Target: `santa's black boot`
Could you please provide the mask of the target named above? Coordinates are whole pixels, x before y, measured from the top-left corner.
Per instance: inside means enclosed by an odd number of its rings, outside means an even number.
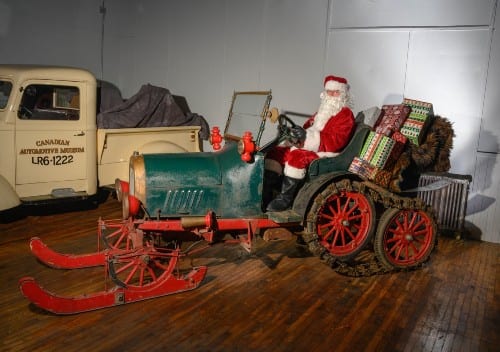
[[[274,198],[275,194],[279,192],[282,184],[283,175],[277,173],[269,170],[264,170],[263,193],[263,202],[262,200],[264,210],[272,200]]]
[[[280,211],[288,210],[291,206],[296,192],[302,180],[289,177],[285,176],[283,179],[281,192],[275,199],[271,201],[267,207],[267,211],[275,212]]]

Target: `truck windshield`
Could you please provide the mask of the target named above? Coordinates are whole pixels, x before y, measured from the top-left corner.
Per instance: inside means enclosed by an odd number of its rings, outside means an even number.
[[[38,84],[32,84],[24,88],[21,103],[18,110],[18,116],[20,119],[53,120],[78,120],[80,112],[79,88],[70,86],[58,86]]]
[[[0,80],[0,109],[5,109],[8,103],[8,101],[12,88],[12,83],[8,81]]]

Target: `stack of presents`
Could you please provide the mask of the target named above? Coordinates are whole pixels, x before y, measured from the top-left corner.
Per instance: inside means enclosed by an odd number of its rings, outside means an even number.
[[[434,115],[432,104],[420,101],[405,98],[401,104],[393,105],[383,105],[381,109],[376,108],[376,112],[369,116],[364,116],[364,123],[371,127],[371,129],[358,156],[354,158],[349,168],[350,171],[383,187],[387,188],[393,177],[393,169],[396,163],[407,146],[411,143],[417,146],[421,145],[424,140],[426,131]]]

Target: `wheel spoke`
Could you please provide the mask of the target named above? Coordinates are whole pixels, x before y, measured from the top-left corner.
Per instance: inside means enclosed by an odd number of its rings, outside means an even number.
[[[381,218],[374,244],[374,248],[377,256],[385,265],[401,268],[414,267],[426,261],[434,247],[435,234],[435,226],[431,217],[425,212],[421,210],[403,210],[392,208],[386,211]]]
[[[118,269],[116,272],[118,274],[123,272],[129,268],[134,265],[134,261],[132,260],[130,261]]]
[[[130,281],[136,272],[138,268],[138,265],[135,265],[132,269],[127,277],[124,281],[126,284],[130,283]]]
[[[115,259],[109,261],[110,271],[112,279],[119,285],[126,286],[142,287],[152,285],[161,280],[170,276],[175,269],[179,253],[178,250],[173,250],[160,247],[160,251],[151,246],[149,247],[144,247],[131,253],[121,254],[117,254]]]
[[[414,242],[412,242],[409,246],[413,249],[414,255],[418,255],[420,251],[419,247],[418,249]]]
[[[323,238],[325,241],[329,238],[330,238],[334,231],[336,231],[336,227],[332,226],[323,237]]]
[[[318,235],[318,240],[319,244],[326,249],[328,254],[340,260],[345,261],[352,259],[370,242],[373,233],[375,222],[375,208],[372,200],[362,193],[358,191],[358,183],[346,180],[338,183],[333,187],[328,187],[314,200],[318,207],[313,207],[309,215],[315,220],[308,222],[308,230]],[[319,253],[315,246],[313,250]],[[320,255],[324,255],[323,251]]]
[[[336,242],[337,243],[339,235],[341,236],[341,231],[337,229],[335,229],[335,233],[334,237],[332,241],[332,245],[329,247],[331,248],[335,247]]]

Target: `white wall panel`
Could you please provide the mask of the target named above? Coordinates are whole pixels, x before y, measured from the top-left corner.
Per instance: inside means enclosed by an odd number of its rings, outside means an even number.
[[[489,33],[487,29],[476,30],[453,30],[419,31],[412,32],[410,43],[408,59],[407,82],[404,96],[433,103],[435,114],[449,118],[452,122],[456,135],[451,159],[452,172],[469,174],[473,174],[477,141],[480,126],[481,112],[486,74]]]
[[[84,67],[96,74],[100,74],[100,45],[101,33],[99,7],[101,1],[97,0],[86,1],[82,0],[69,2],[64,0],[48,0],[43,2],[31,1],[3,1],[0,5],[0,63],[42,64],[51,65],[66,65]]]
[[[224,44],[224,66],[222,88],[224,104],[219,117],[219,123],[223,128],[229,109],[233,91],[266,90],[272,87],[262,87],[260,70],[262,63],[262,55],[264,35],[265,30],[264,25],[264,18],[265,0],[258,0],[250,2],[243,0],[229,1],[226,5],[224,21],[225,25],[224,36],[223,40]]]
[[[322,89],[324,74],[323,70],[326,36],[328,0],[303,1],[295,0],[266,0],[265,17],[265,29],[263,45],[262,70],[262,88],[268,87],[273,89],[273,104],[280,108],[307,114],[316,112],[319,102],[319,95]]]
[[[167,36],[169,45],[168,59],[168,83],[172,88],[172,93],[185,96],[192,111],[203,115],[212,124],[219,122],[222,114],[227,116],[227,112],[223,112],[222,105],[224,97],[222,86],[224,70],[224,49],[225,27],[224,18],[226,9],[224,0],[202,1],[191,0],[189,1],[169,1],[169,12],[165,19],[165,24],[168,24]]]
[[[168,31],[166,18],[168,13],[168,4],[163,2],[129,2],[128,6],[124,6],[123,2],[113,1],[108,1],[106,5],[107,9],[105,28],[106,37],[105,48],[105,79],[119,86],[122,91],[123,96],[127,98],[138,92],[141,86],[148,83],[166,87],[166,81],[168,65]]]
[[[385,104],[394,104],[401,103],[403,99],[409,33],[405,31],[367,31],[355,30],[351,31],[333,30],[329,36],[325,70],[332,73],[346,77],[349,81],[354,98],[356,112],[374,106],[381,106]]]
[[[500,243],[500,228],[499,224],[500,204],[498,201],[500,194],[500,184],[498,175],[500,175],[500,157],[498,154],[486,153],[478,153],[477,166],[473,178],[473,184],[468,203],[466,222],[466,227],[472,235],[484,241]]]
[[[500,35],[498,28],[493,33],[492,43],[489,63],[487,85],[484,105],[482,129],[479,141],[479,150],[486,152],[500,153]],[[496,27],[498,27],[498,23],[500,23],[500,6],[498,6],[496,13]],[[500,174],[498,178],[500,181]]]
[[[495,0],[407,0],[403,1],[397,0],[332,0],[330,27],[334,28],[357,27],[363,28],[372,27],[393,27],[444,26],[488,26],[491,20]]]

